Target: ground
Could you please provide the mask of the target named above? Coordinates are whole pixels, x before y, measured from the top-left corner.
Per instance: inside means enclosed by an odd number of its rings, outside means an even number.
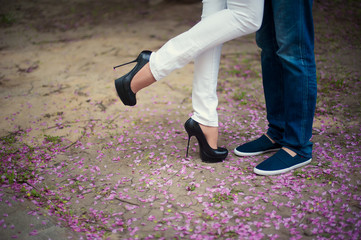
[[[240,158],[231,153],[223,163],[207,164],[201,162],[196,140],[192,138],[190,158],[185,158],[187,137],[183,125],[191,113],[192,63],[137,94],[138,103],[136,107],[123,107],[114,90],[114,80],[128,71],[132,66],[112,70],[113,66],[132,60],[144,49],[157,50],[170,38],[190,28],[200,19],[201,3],[181,4],[176,1],[126,1],[122,0],[20,1],[0,0],[0,93],[1,115],[0,129],[1,145],[0,182],[1,236],[23,239],[60,239],[64,236],[74,239],[286,239],[361,239],[361,233],[361,156],[360,152],[361,122],[360,46],[361,4],[357,1],[315,1],[314,5],[318,98],[313,133],[314,150],[312,164],[284,175],[269,177],[257,176],[252,171],[254,166],[271,155]],[[254,34],[226,43],[223,48],[218,90],[219,100],[220,136],[219,145],[232,150],[240,144],[260,136],[267,128],[264,98],[261,80],[260,51],[255,44]],[[15,215],[20,209],[24,215]]]

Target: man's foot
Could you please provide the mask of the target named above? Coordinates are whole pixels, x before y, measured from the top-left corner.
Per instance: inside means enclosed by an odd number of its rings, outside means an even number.
[[[302,156],[297,154],[293,157],[288,153],[287,149],[282,149],[278,151],[278,152],[261,163],[254,168],[254,172],[259,175],[275,175],[285,173],[294,169],[301,167],[310,163],[312,159],[313,158],[306,158]],[[294,151],[288,150],[292,153]]]
[[[234,153],[238,156],[253,156],[261,154],[268,152],[277,151],[281,149],[281,145],[274,142],[268,137],[266,135],[262,135],[261,137],[257,139],[239,146],[235,149],[234,148]]]

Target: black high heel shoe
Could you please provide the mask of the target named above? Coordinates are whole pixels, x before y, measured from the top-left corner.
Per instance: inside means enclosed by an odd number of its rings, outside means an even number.
[[[217,149],[214,149],[210,147],[201,128],[200,129],[199,123],[190,118],[185,122],[184,127],[188,134],[188,140],[186,157],[188,157],[188,154],[190,139],[193,135],[197,138],[199,145],[200,151],[200,155],[203,162],[212,163],[218,162],[222,162],[227,156],[229,151],[225,148],[218,147]]]
[[[130,84],[133,78],[136,74],[143,66],[149,62],[150,56],[152,52],[145,50],[147,51],[142,51],[135,60],[113,67],[113,69],[132,63],[137,63],[135,67],[128,73],[121,77],[115,80],[115,86],[117,93],[124,105],[132,106],[136,105],[136,97],[132,90],[131,89]]]

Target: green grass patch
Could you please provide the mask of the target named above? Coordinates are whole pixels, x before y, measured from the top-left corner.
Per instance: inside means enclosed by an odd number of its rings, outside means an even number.
[[[6,136],[0,138],[0,141],[3,141],[5,144],[10,145],[16,142],[15,134],[10,134]]]
[[[0,14],[0,22],[1,24],[10,25],[14,23],[15,23],[15,18],[13,14],[11,13],[8,13],[4,14]]]
[[[235,92],[233,96],[233,99],[236,100],[244,100],[245,96],[246,96],[246,92],[244,91],[240,92]]]
[[[57,136],[44,135],[45,137],[45,141],[50,142],[56,144],[60,143],[61,141],[61,137]]]

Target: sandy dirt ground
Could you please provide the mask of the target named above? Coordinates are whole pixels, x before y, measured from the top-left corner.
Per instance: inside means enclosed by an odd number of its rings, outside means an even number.
[[[137,94],[138,104],[132,108],[123,106],[114,90],[114,80],[129,71],[132,66],[112,70],[113,66],[134,59],[142,49],[157,50],[170,38],[190,28],[200,19],[201,3],[185,4],[174,2],[109,0],[105,1],[82,0],[62,1],[1,1],[0,50],[0,119],[2,192],[33,203],[37,208],[47,212],[63,226],[90,239],[228,239],[287,239],[291,238],[314,239],[356,239],[361,237],[360,122],[361,109],[360,86],[360,14],[358,1],[350,1],[342,8],[338,2],[316,1],[314,11],[315,20],[317,73],[319,85],[313,140],[315,144],[313,162],[309,166],[281,176],[261,177],[253,174],[252,168],[270,155],[246,158],[238,158],[231,153],[224,163],[216,164],[201,163],[197,142],[192,138],[190,158],[184,157],[187,138],[183,125],[192,112],[191,99],[193,68],[192,63]],[[267,127],[261,77],[260,52],[255,43],[253,34],[227,43],[223,47],[219,87],[220,145],[232,150],[239,145],[264,133]],[[31,167],[32,171],[27,177],[11,177],[14,170],[18,175]],[[23,232],[18,236],[28,236]]]

